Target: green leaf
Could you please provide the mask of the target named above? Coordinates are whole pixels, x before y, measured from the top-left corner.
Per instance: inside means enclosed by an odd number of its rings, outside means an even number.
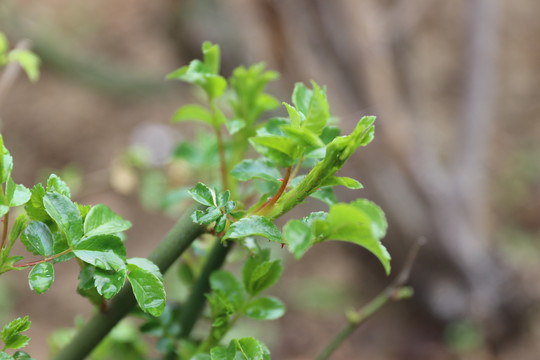
[[[202,211],[200,210],[196,210],[191,216],[192,220],[196,223],[203,225],[208,225],[217,220],[222,214],[219,208],[218,208],[214,206],[209,206],[206,210]]]
[[[6,183],[11,174],[13,166],[13,160],[8,150],[4,145],[3,139],[1,135],[0,136],[0,177],[1,183]]]
[[[99,204],[91,208],[84,221],[84,233],[86,237],[109,234],[114,234],[122,232],[128,229],[132,226],[131,222],[125,220],[120,216],[112,211],[111,209],[104,205]]]
[[[236,360],[236,344],[232,343],[227,348],[218,346],[219,347],[213,347],[210,351],[211,356],[211,360]]]
[[[304,114],[300,112],[295,108],[288,104],[284,102],[283,103],[283,104],[286,108],[289,115],[290,121],[291,126],[295,127],[299,127],[301,124],[305,119],[305,118]]]
[[[142,310],[156,317],[161,315],[165,308],[166,297],[162,277],[157,267],[152,263],[145,259],[128,259],[128,279],[132,286],[135,297]]]
[[[113,235],[97,235],[87,238],[85,238],[75,244],[73,252],[77,258],[97,267],[106,270],[113,270],[117,271],[125,267],[126,250],[120,238]]]
[[[106,299],[110,299],[120,291],[123,286],[125,282],[126,277],[126,273],[125,269],[120,270],[115,272],[113,271],[109,271],[96,268],[94,272],[94,284],[99,294],[103,296]]]
[[[21,241],[29,252],[33,253],[35,255],[40,255],[45,257],[53,254],[54,239],[52,233],[47,225],[42,222],[36,221],[32,221],[26,228],[21,237]]]
[[[282,175],[278,169],[273,162],[269,160],[264,158],[259,159],[255,160],[252,159],[244,160],[239,163],[232,169],[231,174],[234,177],[238,180],[242,181],[246,181],[258,178],[271,181],[278,182]]]
[[[280,260],[269,261],[270,254],[269,250],[266,249],[261,251],[253,257],[248,258],[244,265],[242,273],[242,277],[245,290],[251,295],[254,296],[276,283],[281,275],[283,268]]]
[[[0,352],[0,360],[16,360],[12,356],[4,352]],[[0,59],[1,61],[1,57]]]
[[[330,207],[338,202],[336,197],[331,187],[321,187],[321,188],[311,194],[310,196],[319,200],[325,203]]]
[[[190,358],[190,360],[212,360],[211,356],[207,354],[197,354]]]
[[[314,147],[318,148],[320,147],[324,147],[324,144],[320,138],[314,133],[306,127],[296,127],[287,125],[283,125],[282,129],[290,138],[294,139],[296,143],[304,147]]]
[[[176,111],[171,120],[174,123],[186,121],[197,121],[206,123],[212,125],[214,121],[212,114],[208,110],[203,107],[199,105],[190,104],[181,107]]]
[[[225,124],[230,135],[234,135],[235,134],[247,126],[245,120],[238,118],[232,118],[234,119],[227,120]]]
[[[12,321],[4,327],[1,333],[1,338],[5,345],[5,348],[14,349],[18,349],[23,347],[27,345],[29,341],[28,337],[24,335],[19,335],[23,332],[28,330],[31,325],[31,320],[30,322],[27,316],[23,318],[18,318]]]
[[[223,238],[223,240],[232,239],[238,239],[250,236],[256,236],[254,235],[262,236],[272,241],[281,243],[283,242],[281,234],[278,228],[267,218],[260,216],[249,216],[251,217],[244,218],[236,222],[232,223],[229,229]]]
[[[323,186],[335,186],[339,185],[344,186],[350,189],[362,189],[363,187],[361,183],[354,179],[347,177],[343,177],[329,176],[331,177],[327,177],[321,184],[321,188]]]
[[[19,206],[25,204],[29,200],[31,196],[31,191],[23,185],[19,184],[15,184],[9,176],[6,186],[6,199],[9,207],[14,207]]]
[[[69,188],[65,182],[58,176],[55,174],[51,174],[48,179],[47,184],[47,191],[50,192],[56,191],[58,193],[67,197],[67,198],[71,198],[71,193]]]
[[[22,351],[18,351],[14,353],[13,358],[15,360],[34,360],[34,359],[30,357],[30,355],[25,352]]]
[[[277,319],[284,315],[286,310],[284,304],[278,299],[274,297],[267,296],[254,299],[247,304],[245,311],[246,316],[256,319],[261,320],[272,320]]]
[[[8,239],[10,243],[14,243],[15,241],[21,234],[25,229],[27,225],[27,223],[28,217],[24,214],[20,214],[16,219],[9,234]]]
[[[37,81],[39,78],[39,71],[40,59],[33,53],[31,51],[19,49],[13,49],[8,55],[9,61],[18,62],[26,73],[29,79],[33,82]]]
[[[216,292],[221,291],[227,298],[231,303],[237,311],[244,302],[244,292],[241,283],[230,272],[223,270],[219,270],[213,272],[210,277],[210,286],[212,290]]]
[[[216,224],[214,230],[217,233],[219,233],[223,231],[224,230],[227,223],[227,219],[226,215],[222,215],[216,220]]]
[[[48,214],[56,223],[62,232],[66,235],[68,243],[70,246],[77,243],[81,238],[83,234],[83,228],[82,219],[78,207],[67,197],[56,192],[48,192],[43,198],[43,204],[45,209]]]
[[[5,55],[7,51],[9,48],[9,43],[7,39],[4,34],[0,32],[0,56],[3,55]],[[1,62],[0,65],[2,65]]]
[[[10,208],[9,207],[9,206],[4,205],[0,205],[0,217],[1,217],[8,213]]]
[[[212,42],[205,41],[202,45],[202,49],[204,61],[204,64],[211,74],[218,74],[220,69],[220,49],[219,45],[210,43]]]
[[[283,234],[284,238],[289,250],[294,256],[297,260],[300,259],[311,246],[312,235],[310,227],[306,224],[299,220],[293,219],[286,224],[283,229]]]
[[[261,145],[266,147],[280,152],[290,157],[295,158],[298,156],[297,145],[291,138],[283,136],[271,135],[261,135],[249,139],[253,143]],[[257,152],[259,150],[256,148]]]
[[[35,265],[30,272],[28,277],[30,289],[35,291],[36,293],[40,294],[48,290],[52,283],[54,279],[54,269],[52,264],[48,262]]]
[[[46,222],[51,220],[44,207],[43,203],[43,199],[46,193],[46,192],[42,185],[38,182],[31,191],[31,195],[30,200],[26,203],[25,208],[27,214],[31,220],[41,221]]]
[[[216,206],[215,192],[204,184],[199,182],[197,185],[188,191],[194,200],[204,205],[209,206]]]
[[[365,248],[374,254],[379,260],[385,269],[386,273],[390,274],[390,255],[380,241],[386,232],[387,224],[383,213],[377,205],[365,199],[360,199],[350,204],[339,203],[331,207],[327,219],[328,229],[325,235],[328,240],[337,240],[355,243]]]
[[[131,258],[127,260],[127,261],[129,265],[135,266],[143,270],[152,274],[161,281],[163,281],[163,276],[160,271],[157,265],[155,264],[151,261],[145,258]]]
[[[70,246],[68,243],[67,238],[63,232],[59,231],[53,231],[52,233],[54,241],[53,240],[54,248],[54,255],[59,254],[70,248]],[[62,262],[68,261],[75,257],[72,251],[65,254],[52,260],[54,264]]]
[[[204,89],[210,99],[216,98],[222,95],[226,88],[227,84],[226,80],[221,76],[212,73],[212,69],[208,68],[204,63],[199,60],[192,60],[189,66],[185,66],[167,75],[167,79],[175,79],[198,85]]]
[[[237,340],[236,339],[232,340],[236,343],[237,350],[241,353],[240,357],[237,355],[236,359],[243,360],[263,360],[264,354],[264,350],[259,341],[250,337],[246,337],[248,338],[244,338]]]

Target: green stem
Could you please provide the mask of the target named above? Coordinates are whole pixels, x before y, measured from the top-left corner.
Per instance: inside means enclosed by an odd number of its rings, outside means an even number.
[[[135,307],[136,303],[130,284],[126,284],[122,290],[112,299],[107,310],[94,315],[89,321],[75,336],[69,344],[53,357],[53,360],[76,360],[85,359],[91,352],[120,320],[121,320]],[[154,262],[159,268],[162,273],[165,273],[178,257],[180,257],[196,238],[204,233],[204,227],[194,223],[190,217],[193,211],[201,207],[194,207],[183,216],[174,226],[150,255],[148,259]]]
[[[69,253],[73,251],[74,250],[70,248],[60,253],[47,257],[43,259],[30,262],[23,264],[17,264],[13,266],[15,267],[26,267],[43,263],[53,260]]]
[[[315,360],[327,360],[336,349],[361,325],[391,300],[396,301],[412,296],[412,289],[403,286],[408,280],[412,266],[420,248],[425,243],[425,239],[419,239],[410,250],[404,265],[401,271],[395,279],[378,295],[362,308],[358,311],[352,312],[348,314],[348,323],[332,340],[321,352]]]
[[[3,249],[8,235],[8,229],[9,215],[9,211],[5,214],[4,218],[3,229],[2,241],[0,247],[0,249]]]
[[[216,242],[213,247],[207,259],[200,275],[193,287],[190,296],[183,307],[179,322],[180,322],[180,338],[187,338],[190,334],[204,307],[206,302],[205,294],[209,292],[210,290],[209,278],[212,273],[222,267],[226,257],[233,244],[232,242],[226,247],[221,244],[221,239],[216,238]]]

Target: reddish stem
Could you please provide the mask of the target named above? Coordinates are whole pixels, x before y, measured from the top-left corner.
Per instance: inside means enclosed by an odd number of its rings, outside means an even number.
[[[257,209],[255,210],[254,214],[261,212],[261,210],[265,209],[265,208],[273,206],[279,199],[284,192],[288,185],[288,184],[290,177],[292,168],[293,167],[289,166],[286,171],[286,174],[282,181],[282,183],[280,187],[274,196],[270,198]]]
[[[72,249],[66,249],[66,250],[62,252],[55,255],[50,256],[43,259],[39,260],[32,261],[24,264],[15,264],[14,267],[25,267],[47,262],[53,260],[62,256],[68,253],[72,252]]]

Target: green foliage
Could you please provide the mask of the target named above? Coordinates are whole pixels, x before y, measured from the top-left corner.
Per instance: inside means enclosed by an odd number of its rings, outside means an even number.
[[[23,69],[29,78],[33,83],[39,79],[39,69],[40,61],[39,57],[32,52],[27,50],[21,49],[14,49],[9,52],[9,43],[7,39],[4,34],[0,32],[0,68],[12,62],[18,63]]]
[[[167,177],[134,152],[124,160],[142,175],[140,195],[146,203],[169,209],[190,197],[201,206],[191,215],[192,221],[204,227],[206,235],[195,241],[179,266],[183,289],[190,292],[188,300],[181,304],[166,301],[163,276],[156,264],[145,258],[128,258],[124,240],[131,223],[104,205],[84,205],[73,202],[68,185],[57,175],[50,175],[45,188],[41,183],[29,189],[11,179],[13,161],[0,136],[0,215],[8,222],[12,208],[24,206],[24,213],[18,217],[9,233],[5,230],[0,247],[0,274],[13,270],[29,269],[29,286],[38,293],[46,292],[54,280],[54,264],[75,258],[80,266],[78,292],[106,312],[107,304],[129,280],[139,308],[136,313],[146,319],[140,331],[157,337],[157,347],[164,359],[197,360],[270,360],[270,352],[262,342],[250,337],[233,339],[224,346],[223,339],[240,319],[273,320],[285,315],[285,305],[275,297],[262,294],[278,281],[283,271],[281,260],[271,258],[269,249],[261,249],[259,242],[269,240],[271,248],[275,242],[288,249],[298,260],[313,246],[324,241],[344,241],[362,246],[377,257],[388,275],[390,271],[390,257],[381,241],[387,231],[387,223],[382,209],[368,200],[358,199],[348,203],[340,203],[332,190],[336,185],[361,190],[362,184],[354,179],[336,174],[359,147],[365,146],[373,139],[375,116],[362,117],[351,134],[342,136],[331,115],[325,88],[312,81],[310,87],[296,83],[289,103],[283,103],[280,116],[271,117],[266,113],[280,108],[280,101],[265,92],[266,86],[280,76],[276,72],[265,70],[264,64],[236,68],[228,79],[220,74],[220,47],[207,41],[202,46],[202,60],[194,60],[166,77],[194,85],[206,94],[205,104],[185,104],[174,113],[171,122],[193,121],[206,127],[194,140],[178,143],[170,161],[181,163],[185,172],[197,176],[196,185],[190,188],[185,184],[175,188],[167,188]],[[135,345],[139,339],[130,329],[110,336],[107,349],[98,351],[100,358],[143,359],[148,351]],[[32,53],[16,50],[9,52],[7,40],[0,33],[0,67],[10,61],[18,61],[32,80],[37,79],[39,61]],[[291,219],[280,229],[275,222],[310,196],[327,204],[328,210],[313,212],[300,219]],[[8,325],[2,333],[5,349],[25,346],[29,339],[21,334],[30,324],[26,318]],[[245,258],[240,278],[221,268],[229,249],[238,243]],[[206,299],[209,307],[209,328],[206,337],[193,336],[191,318],[203,318],[203,305]],[[19,237],[27,251],[40,259],[22,263],[24,256],[9,254]],[[68,342],[74,334],[66,332],[57,336],[58,344]],[[1,353],[7,359],[30,358],[22,352],[12,355]],[[212,251],[207,250],[213,240]]]
[[[26,346],[30,340],[28,336],[20,334],[30,329],[31,324],[31,320],[30,322],[27,316],[23,318],[18,318],[5,325],[1,333],[1,338],[4,345],[2,352],[3,352],[7,349],[18,349],[22,348]]]

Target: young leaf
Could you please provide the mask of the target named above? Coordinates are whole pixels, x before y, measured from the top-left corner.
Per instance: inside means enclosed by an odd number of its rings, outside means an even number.
[[[66,235],[68,243],[70,246],[78,242],[81,238],[83,234],[83,228],[82,219],[78,208],[69,198],[56,192],[48,192],[43,198],[44,207],[49,216],[54,220],[62,232]]]
[[[13,358],[15,360],[34,360],[30,355],[25,352],[21,351],[18,351],[14,353]]]
[[[6,199],[9,207],[14,207],[22,205],[26,203],[30,199],[31,195],[30,190],[23,185],[19,184],[15,184],[9,176],[6,187]]]
[[[131,222],[125,220],[120,216],[112,211],[111,209],[104,205],[99,204],[91,208],[84,221],[84,233],[86,237],[109,234],[114,234],[122,232],[128,229],[132,226]]]
[[[65,182],[59,177],[55,174],[51,174],[48,179],[47,184],[47,190],[48,192],[52,192],[54,191],[69,198],[71,198],[71,193],[69,188]]]
[[[274,297],[267,296],[254,299],[247,304],[245,311],[246,316],[250,317],[254,319],[263,320],[272,320],[277,319],[284,315],[286,310],[284,304],[278,299]]]
[[[53,254],[53,250],[54,240],[53,235],[48,226],[42,222],[36,221],[32,221],[26,228],[21,237],[21,241],[25,246],[27,250],[35,255],[40,255],[45,257]]]
[[[244,218],[236,222],[232,223],[229,229],[223,238],[223,240],[232,239],[237,239],[255,235],[262,236],[272,241],[282,243],[282,237],[278,228],[267,218],[260,216],[249,216],[251,217]]]
[[[216,220],[216,224],[214,229],[216,233],[219,233],[223,231],[224,230],[227,223],[227,219],[226,215],[222,215]]]
[[[253,179],[258,178],[271,181],[278,182],[282,176],[280,172],[273,162],[263,158],[255,160],[252,159],[244,160],[239,163],[232,169],[231,174],[232,176],[241,181],[247,181]]]
[[[221,291],[228,299],[235,308],[235,310],[240,308],[244,301],[244,292],[241,284],[230,272],[223,270],[219,270],[212,273],[210,277],[210,286],[212,290],[216,292]]]
[[[264,360],[264,350],[259,341],[253,338],[248,337],[244,338],[237,340],[238,339],[231,340],[236,343],[237,350],[240,354],[240,356],[236,356],[235,360]]]
[[[390,272],[390,255],[380,241],[386,232],[387,224],[383,213],[377,205],[365,199],[360,199],[350,204],[339,203],[331,207],[327,219],[328,228],[325,235],[326,239],[352,242],[364,247],[375,255],[383,265],[387,274]]]
[[[125,267],[126,250],[120,238],[113,235],[97,235],[87,238],[85,238],[75,244],[73,252],[77,258],[97,267],[106,270],[113,270],[117,271]]]
[[[214,206],[209,206],[206,210],[202,211],[201,210],[197,210],[193,213],[191,217],[193,220],[195,222],[202,225],[208,225],[215,221],[222,215],[220,209]]]
[[[208,110],[203,107],[199,105],[190,104],[181,107],[176,111],[171,120],[174,123],[186,121],[198,121],[206,123],[212,125],[214,121],[212,114]]]
[[[96,268],[94,272],[94,284],[99,294],[103,296],[106,299],[110,299],[120,291],[124,284],[126,277],[126,273],[125,269],[120,270],[115,272],[113,271],[108,271]]]
[[[54,279],[54,269],[52,263],[46,262],[35,265],[32,269],[29,274],[29,283],[30,289],[35,291],[36,293],[40,294],[48,290],[52,283]]]
[[[203,54],[204,64],[210,73],[214,74],[218,74],[220,69],[220,49],[219,45],[210,43],[212,42],[205,41],[202,45],[202,50]]]
[[[13,160],[8,150],[4,145],[3,139],[0,135],[0,177],[1,183],[6,183],[11,174],[13,166]]]
[[[18,349],[23,347],[27,345],[29,341],[28,337],[24,335],[19,335],[23,332],[28,330],[31,325],[31,320],[30,322],[27,316],[23,318],[18,318],[12,321],[4,327],[1,333],[1,338],[4,343],[6,348],[13,349]]]
[[[28,217],[24,214],[20,214],[16,219],[9,234],[8,239],[12,245],[15,241],[21,234],[25,229],[27,225]]]
[[[26,73],[31,82],[36,82],[39,78],[39,66],[41,61],[38,56],[30,51],[21,49],[14,49],[8,54],[9,61],[18,62]]]
[[[269,250],[263,250],[253,257],[248,258],[244,265],[242,273],[242,277],[245,290],[251,295],[254,296],[276,283],[281,275],[283,268],[280,260],[269,261],[270,254]]]
[[[359,189],[363,188],[362,184],[356,180],[351,178],[346,177],[342,177],[330,176],[331,177],[327,177],[321,184],[321,188],[323,186],[337,186],[339,185],[344,186],[350,189]]]
[[[310,196],[319,200],[323,202],[329,206],[329,207],[337,203],[338,201],[336,197],[332,188],[328,186],[325,186],[312,193]]]
[[[189,190],[190,194],[194,200],[204,205],[209,206],[216,206],[215,199],[215,192],[204,184],[199,182],[196,186]]]
[[[246,127],[246,122],[242,119],[238,118],[234,118],[229,120],[227,119],[225,123],[228,131],[230,135],[234,135],[235,134]]]
[[[0,360],[16,360],[12,356],[4,352],[0,352]],[[1,61],[1,57],[0,59]]]
[[[165,301],[166,299],[165,292],[161,275],[156,265],[145,259],[128,259],[128,274],[127,276],[132,286],[135,297],[142,310],[156,317],[161,315],[165,308]]]
[[[299,220],[293,219],[286,224],[283,229],[283,235],[286,242],[290,251],[298,261],[311,246],[312,233],[310,229],[307,224]]]

